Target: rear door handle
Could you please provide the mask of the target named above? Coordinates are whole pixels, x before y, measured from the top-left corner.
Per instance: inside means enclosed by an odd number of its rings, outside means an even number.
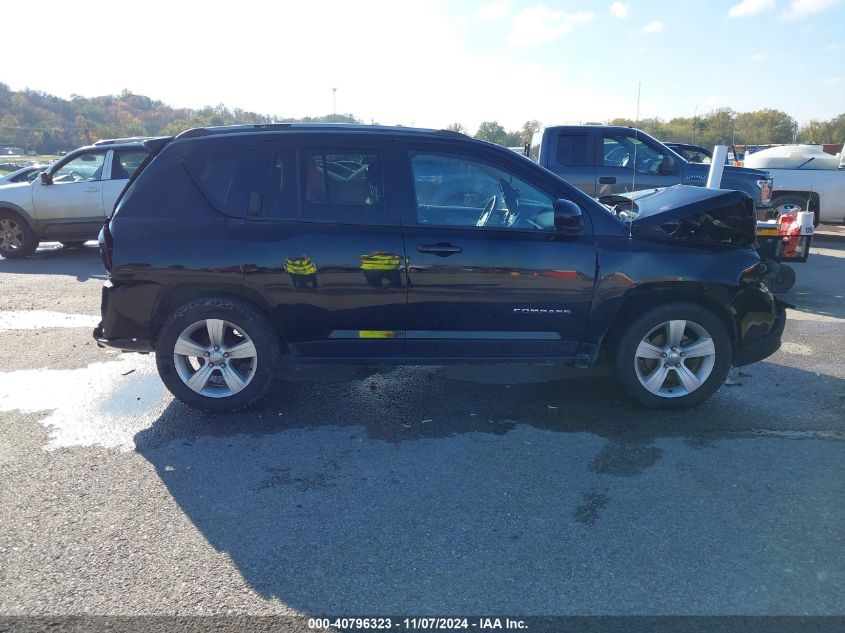
[[[448,243],[438,243],[436,244],[422,244],[418,245],[417,250],[420,253],[429,253],[444,257],[457,253],[461,253],[463,251],[462,247],[453,245]]]
[[[601,176],[603,177],[599,177],[598,182],[601,184],[616,184],[617,180],[616,177],[608,176]]]

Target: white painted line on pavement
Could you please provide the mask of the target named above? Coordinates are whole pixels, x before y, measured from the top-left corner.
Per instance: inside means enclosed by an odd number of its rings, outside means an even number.
[[[79,314],[71,314],[45,310],[18,310],[16,311],[0,311],[0,331],[19,330],[28,330],[52,328],[93,328],[101,321],[98,316]]]

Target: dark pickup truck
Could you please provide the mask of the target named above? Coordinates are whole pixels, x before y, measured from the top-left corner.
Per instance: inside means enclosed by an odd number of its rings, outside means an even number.
[[[530,158],[591,196],[596,197],[639,190],[666,187],[677,184],[705,186],[710,165],[689,162],[667,146],[640,130],[627,127],[596,125],[546,127],[536,133],[528,150]],[[771,208],[772,179],[766,171],[741,167],[725,166],[720,188],[745,192],[753,199],[760,218]]]

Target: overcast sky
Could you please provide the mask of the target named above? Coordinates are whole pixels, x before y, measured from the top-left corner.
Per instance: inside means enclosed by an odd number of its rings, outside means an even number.
[[[676,0],[593,2],[569,0],[465,2],[392,0],[162,1],[131,2],[88,0],[79,3],[49,1],[3,3],[0,80],[14,89],[31,88],[62,96],[115,94],[125,89],[177,106],[194,107],[219,104],[289,117],[332,113],[332,87],[337,87],[337,111],[382,123],[442,127],[457,120],[473,131],[482,120],[497,120],[513,130],[532,117],[548,124],[635,116],[638,81],[642,86],[640,117],[690,116],[725,105],[741,111],[770,107],[780,109],[803,121],[845,113],[845,2],[839,0]]]

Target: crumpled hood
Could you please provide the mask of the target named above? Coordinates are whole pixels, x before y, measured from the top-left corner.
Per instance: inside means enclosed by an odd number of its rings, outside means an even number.
[[[739,247],[747,247],[756,243],[756,218],[753,200],[745,193],[733,190],[715,189],[685,185],[675,185],[667,188],[641,191],[602,197],[600,201],[622,211],[624,220],[630,223],[632,235],[660,237],[699,243],[716,243]]]

